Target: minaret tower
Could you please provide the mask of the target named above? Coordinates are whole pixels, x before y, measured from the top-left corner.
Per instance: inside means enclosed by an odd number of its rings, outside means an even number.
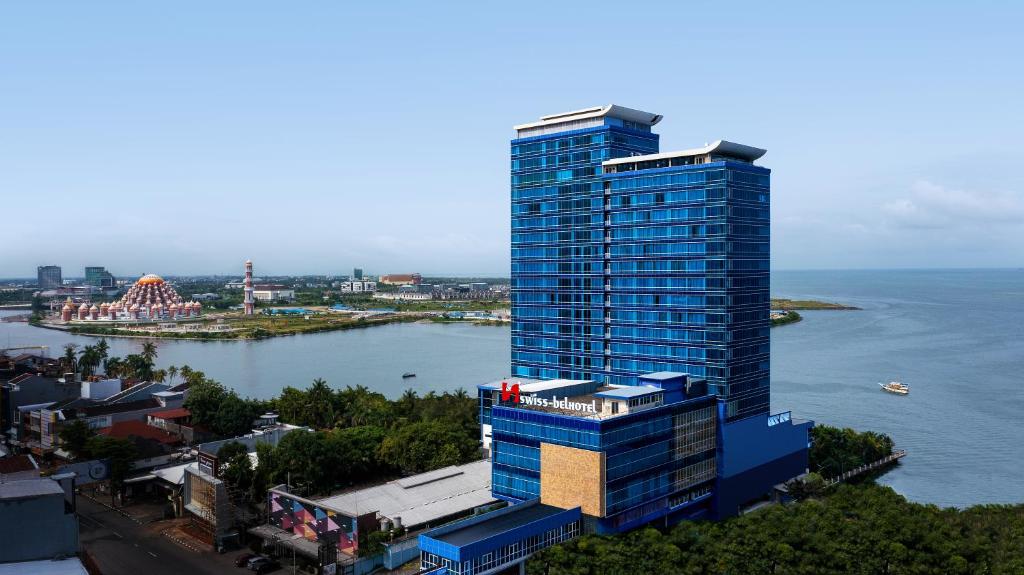
[[[254,315],[254,300],[253,293],[254,291],[252,277],[252,260],[247,260],[245,264],[244,297],[244,315]]]

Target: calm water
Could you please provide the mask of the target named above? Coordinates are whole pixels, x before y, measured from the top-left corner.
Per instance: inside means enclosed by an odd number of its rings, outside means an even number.
[[[1024,271],[871,271],[817,272],[773,273],[773,295],[817,299],[857,305],[863,311],[803,313],[804,321],[772,330],[773,409],[823,423],[886,432],[911,453],[901,466],[881,480],[911,499],[945,506],[997,502],[1024,502],[1024,392]],[[248,342],[159,341],[159,365],[188,364],[237,389],[243,396],[270,397],[286,385],[304,386],[315,377],[324,377],[333,386],[362,384],[393,397],[409,386],[423,392],[473,386],[508,375],[509,327],[428,324],[406,324]],[[0,323],[0,345],[46,344],[59,356],[63,343],[93,344],[95,339],[22,325]],[[913,388],[910,397],[900,397],[880,392],[876,382],[899,378]],[[108,339],[116,356],[138,350],[138,340]],[[401,380],[403,372],[416,372],[416,379]]]

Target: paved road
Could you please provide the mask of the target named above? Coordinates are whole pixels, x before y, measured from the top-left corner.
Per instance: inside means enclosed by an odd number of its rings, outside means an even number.
[[[237,575],[247,573],[242,569],[236,568],[230,563],[235,554],[221,555],[211,552],[195,552],[181,546],[161,535],[157,525],[140,525],[110,509],[83,497],[78,497],[77,501],[82,545],[95,559],[104,575],[179,575],[186,574],[209,575]]]

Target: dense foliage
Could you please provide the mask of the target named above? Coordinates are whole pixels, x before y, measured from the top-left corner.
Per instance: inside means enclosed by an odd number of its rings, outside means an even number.
[[[305,390],[287,386],[278,398],[267,402],[238,398],[236,394],[198,372],[189,372],[188,379],[192,385],[186,405],[192,412],[193,422],[214,429],[223,434],[229,424],[243,427],[264,409],[277,409],[283,422],[312,427],[315,433],[294,432],[285,436],[276,448],[261,444],[257,450],[258,464],[253,468],[236,447],[224,447],[228,465],[224,478],[241,492],[247,493],[252,501],[260,501],[268,487],[287,482],[305,494],[326,493],[338,488],[378,481],[404,473],[414,473],[467,462],[479,457],[479,431],[476,401],[462,390],[441,394],[431,392],[422,397],[410,389],[395,401],[361,386],[333,390],[323,379],[317,379]]]
[[[253,422],[267,407],[266,402],[247,398],[242,398],[233,390],[228,390],[221,384],[205,376],[202,372],[192,370],[185,365],[179,372],[189,385],[188,395],[184,405],[191,413],[193,423],[209,430],[220,436],[227,437],[239,436],[251,432]]]
[[[874,462],[893,453],[893,441],[889,436],[871,431],[859,432],[849,428],[839,428],[822,425],[816,425],[811,432],[812,445],[809,454],[809,468],[825,477],[834,477],[865,464]]]
[[[686,522],[663,534],[651,527],[618,537],[588,536],[541,552],[527,564],[530,575],[558,575],[662,573],[695,574],[874,574],[923,573],[950,574],[983,573],[995,575],[1024,573],[1024,505],[985,505],[962,510],[911,503],[887,487],[870,484],[854,486],[844,485],[828,498],[783,506],[772,506],[750,514],[720,522]]]

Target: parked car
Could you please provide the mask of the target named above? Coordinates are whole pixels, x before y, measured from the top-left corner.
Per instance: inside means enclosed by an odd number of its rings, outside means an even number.
[[[262,564],[267,563],[272,561],[271,559],[265,556],[261,555],[256,555],[250,558],[246,566],[249,570],[256,571],[258,566]]]
[[[249,561],[258,556],[253,553],[243,553],[237,556],[234,563],[236,567],[247,567]]]
[[[250,569],[258,574],[268,573],[277,569],[281,566],[277,562],[265,557],[261,557],[250,562]]]

